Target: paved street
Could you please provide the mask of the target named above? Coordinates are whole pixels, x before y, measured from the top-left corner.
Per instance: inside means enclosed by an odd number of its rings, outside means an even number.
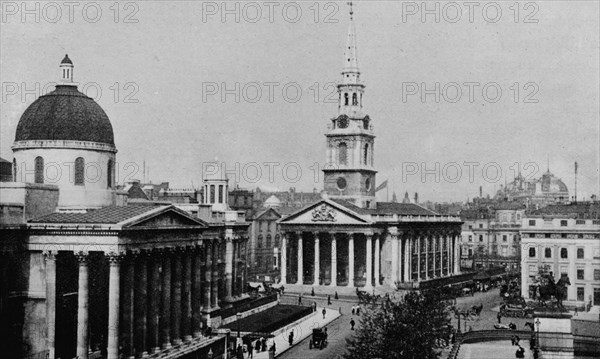
[[[310,337],[297,344],[277,358],[290,359],[305,359],[309,358],[322,359],[339,359],[344,352],[346,347],[346,339],[351,333],[349,321],[352,317],[351,312],[351,308],[355,303],[345,300],[338,300],[332,299],[332,305],[329,307],[341,308],[342,315],[327,326],[328,330],[328,340],[329,344],[324,350],[314,349],[309,349],[309,343]],[[306,305],[316,301],[318,306],[327,306],[327,300],[323,298],[307,296],[303,296],[303,303]],[[283,296],[281,302],[297,304],[297,296]],[[359,322],[358,317],[354,316],[355,322]]]

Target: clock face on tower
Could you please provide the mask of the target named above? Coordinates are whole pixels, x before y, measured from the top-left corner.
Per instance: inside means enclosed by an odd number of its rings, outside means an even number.
[[[337,186],[340,190],[344,190],[346,188],[347,184],[345,178],[341,177],[339,177],[336,182]]]
[[[346,118],[340,118],[338,121],[338,127],[341,128],[347,128],[348,126],[348,119]]]

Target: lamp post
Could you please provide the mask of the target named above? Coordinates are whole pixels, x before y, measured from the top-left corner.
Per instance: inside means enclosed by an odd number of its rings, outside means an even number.
[[[536,318],[535,322],[536,328],[536,340],[535,353],[539,355],[540,346],[539,335],[539,329],[541,322],[539,318]],[[537,355],[536,356],[537,358]]]

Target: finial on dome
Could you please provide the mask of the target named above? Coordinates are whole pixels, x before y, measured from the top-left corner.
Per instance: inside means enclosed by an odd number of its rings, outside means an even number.
[[[74,81],[73,80],[73,70],[74,66],[72,60],[68,57],[67,53],[61,62],[59,67],[61,72],[61,79],[60,84],[63,85],[75,85]]]
[[[354,2],[351,1],[347,2],[347,6],[348,4],[350,8],[349,12],[351,21],[353,18],[353,13],[354,15],[353,8],[353,3]]]

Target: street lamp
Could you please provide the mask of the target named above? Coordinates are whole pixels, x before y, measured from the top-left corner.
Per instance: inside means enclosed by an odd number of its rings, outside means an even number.
[[[536,318],[535,323],[537,331],[536,336],[536,342],[535,351],[538,352],[540,348],[539,335],[539,329],[541,322],[539,318]]]

